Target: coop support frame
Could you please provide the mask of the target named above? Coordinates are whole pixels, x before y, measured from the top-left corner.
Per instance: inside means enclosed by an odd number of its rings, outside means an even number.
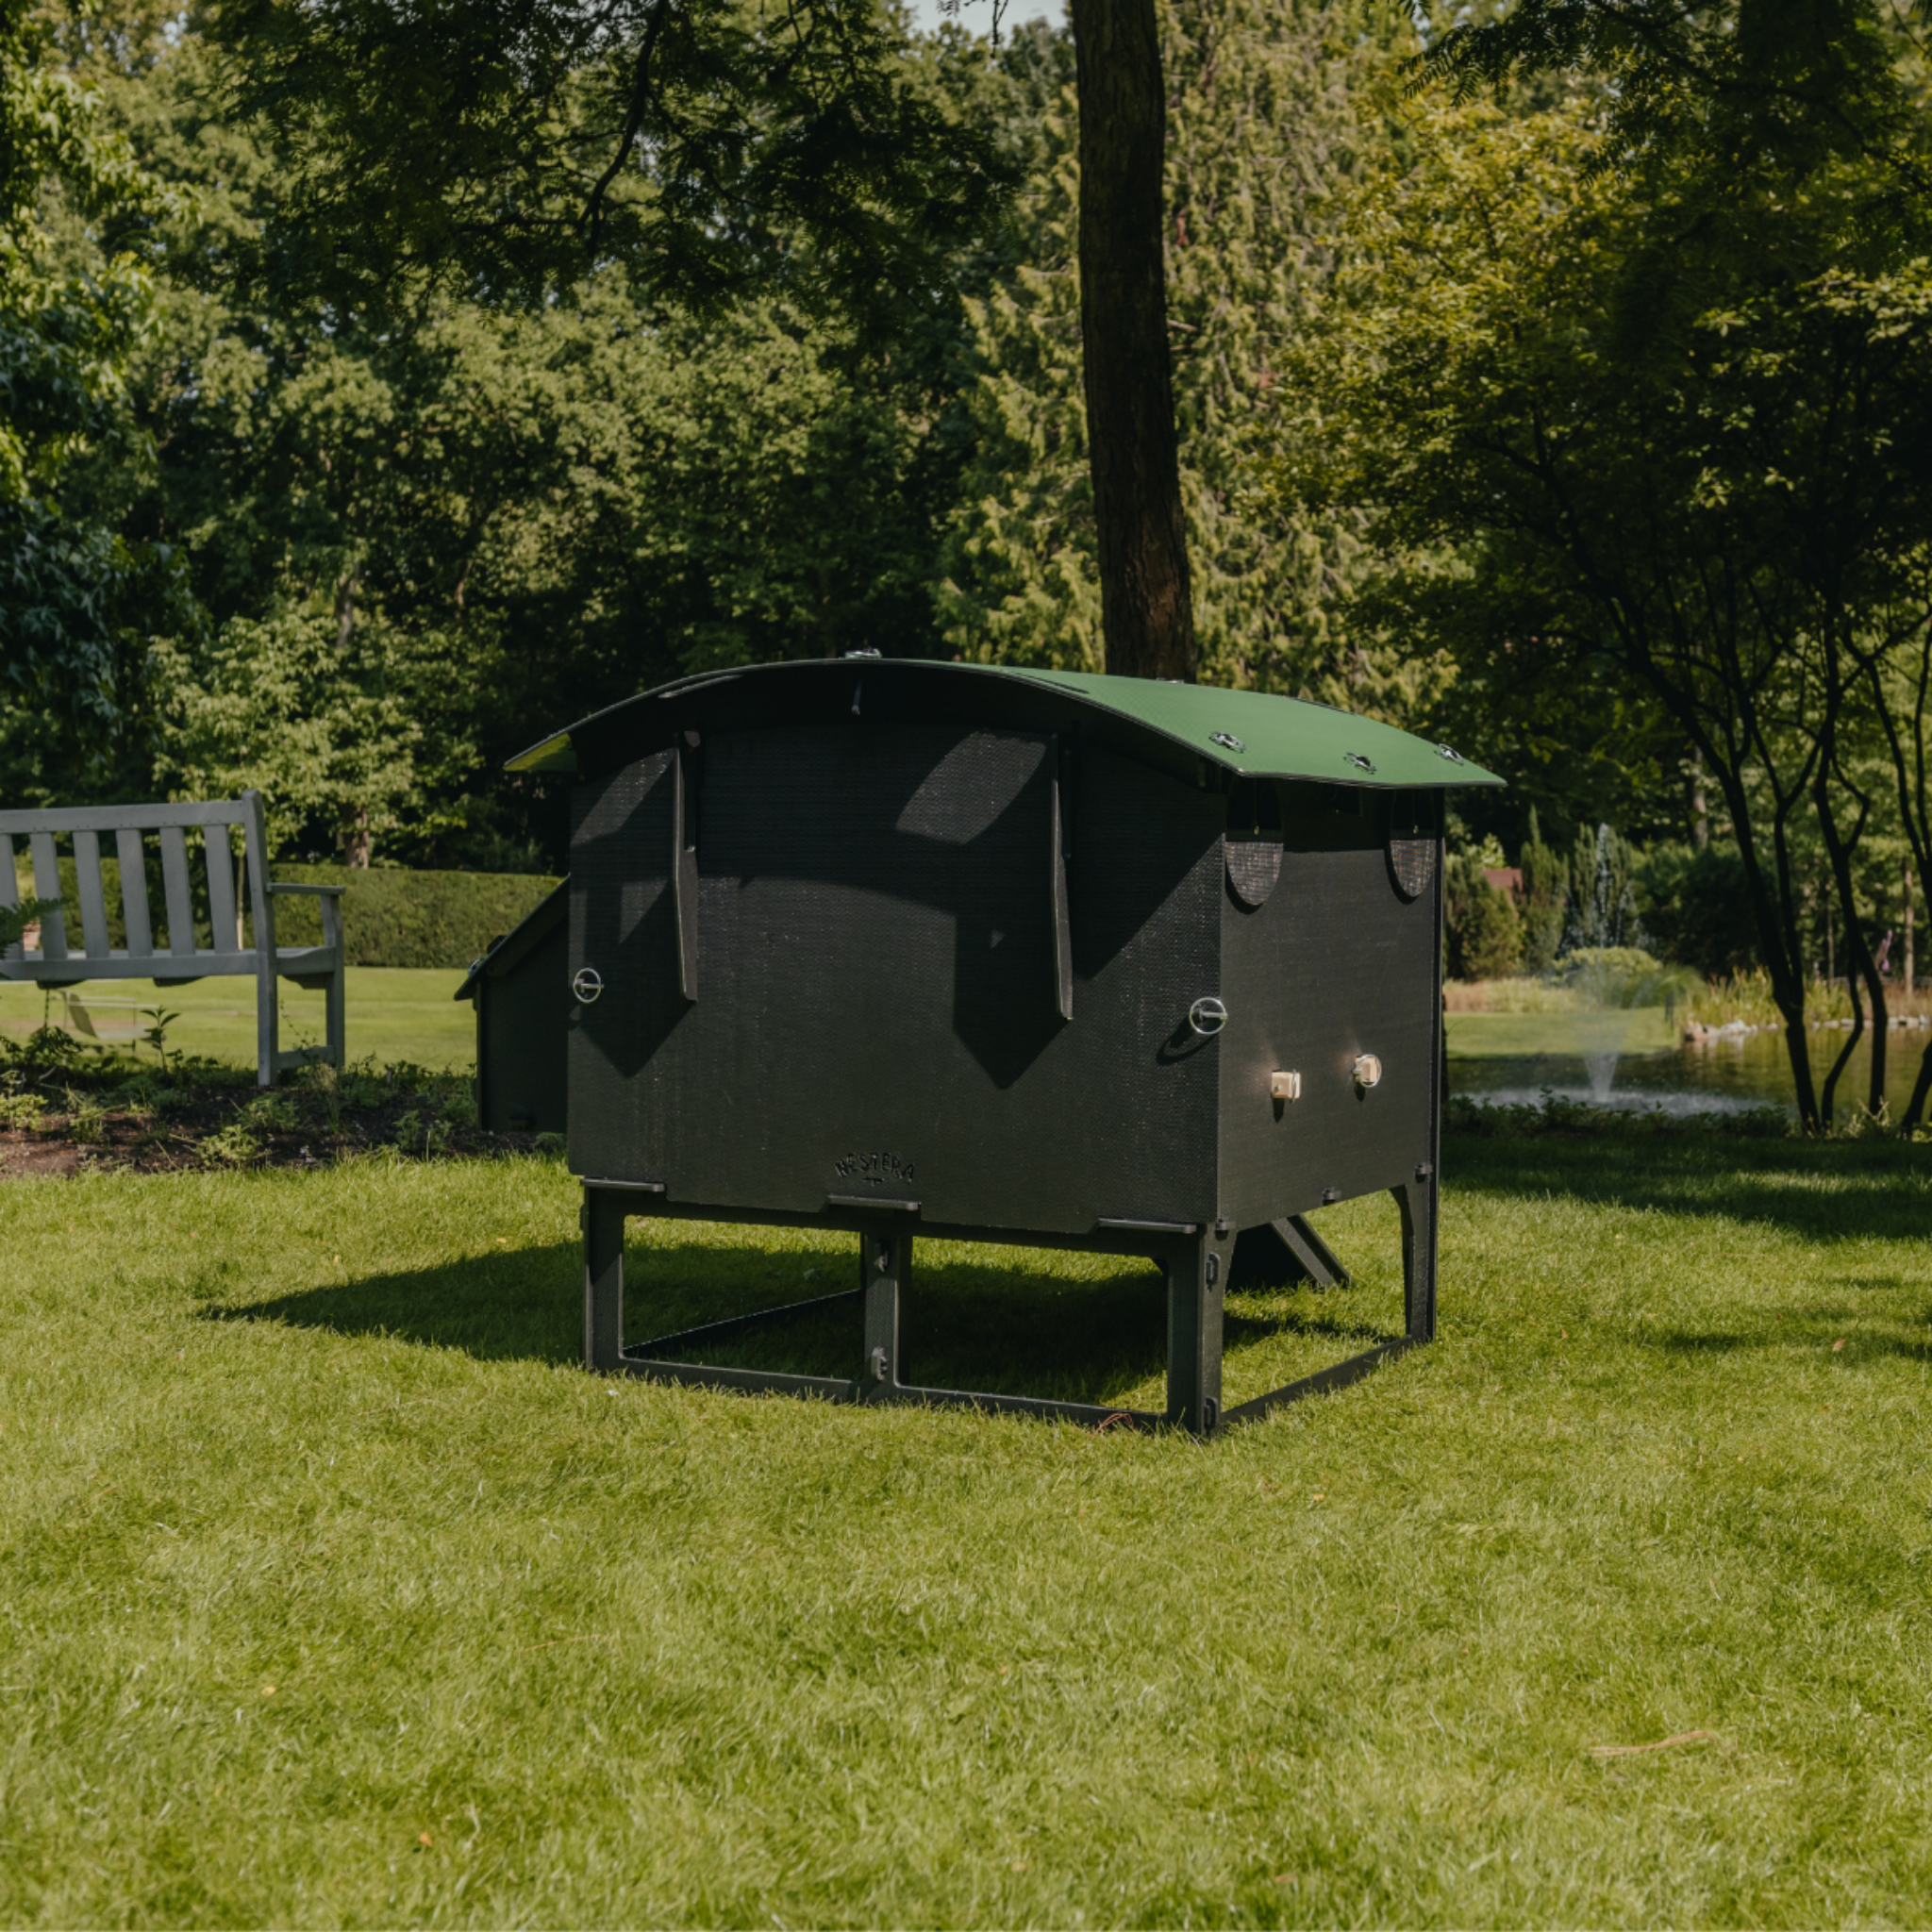
[[[1436,1228],[1435,1167],[1431,1161],[1391,1190],[1400,1209],[1405,1286],[1405,1333],[1231,1409],[1222,1404],[1224,1302],[1236,1233],[1231,1225],[1103,1221],[1091,1233],[1073,1235],[931,1225],[919,1221],[916,1203],[831,1203],[817,1216],[668,1202],[660,1185],[585,1179],[584,1363],[592,1372],[684,1386],[800,1396],[857,1405],[955,1407],[1066,1421],[1091,1427],[1180,1428],[1203,1439],[1257,1420],[1296,1401],[1342,1389],[1435,1334]],[[910,1279],[914,1237],[1042,1246],[1144,1257],[1162,1268],[1167,1282],[1167,1407],[1159,1412],[995,1392],[948,1389],[904,1381],[901,1297]],[[693,1326],[625,1345],[624,1228],[627,1218],[671,1218],[808,1226],[856,1233],[859,1239],[859,1282],[855,1288]],[[843,1306],[853,1307],[861,1341],[858,1373],[847,1378],[705,1364],[685,1358],[687,1353],[740,1335]]]

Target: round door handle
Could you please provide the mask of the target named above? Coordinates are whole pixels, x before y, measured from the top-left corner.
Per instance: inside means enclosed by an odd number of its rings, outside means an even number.
[[[1190,1026],[1198,1036],[1211,1037],[1219,1033],[1226,1024],[1229,1015],[1224,1004],[1216,996],[1203,996],[1192,1003],[1188,1015]]]
[[[1377,1085],[1383,1074],[1383,1065],[1378,1056],[1372,1054],[1363,1054],[1355,1060],[1352,1072],[1355,1084],[1365,1091]]]
[[[602,978],[595,969],[587,965],[578,969],[571,983],[574,994],[580,1003],[586,1005],[594,1003],[604,990]]]

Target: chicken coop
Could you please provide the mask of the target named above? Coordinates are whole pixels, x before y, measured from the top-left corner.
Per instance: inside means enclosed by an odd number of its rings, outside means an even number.
[[[1089,675],[854,656],[697,675],[625,702],[541,742],[511,764],[572,787],[571,870],[564,888],[474,968],[486,1122],[560,1124],[585,1196],[585,1361],[593,1369],[662,1380],[869,1402],[962,1404],[1094,1421],[1122,1412],[1074,1403],[924,1387],[904,1378],[899,1301],[921,1237],[1059,1246],[1150,1257],[1166,1274],[1167,1407],[1124,1420],[1210,1433],[1355,1377],[1434,1333],[1441,1012],[1442,825],[1446,791],[1502,782],[1450,748],[1328,707],[1255,692]],[[827,1298],[659,1337],[624,1293],[623,1226],[636,1215],[836,1228],[857,1236],[861,1260],[853,1303],[853,1374],[839,1378],[704,1365],[688,1354]],[[1241,1281],[1341,1274],[1307,1217],[1322,1207],[1386,1191],[1401,1208],[1405,1330],[1305,1380],[1224,1410],[1221,1391],[1223,1300]]]

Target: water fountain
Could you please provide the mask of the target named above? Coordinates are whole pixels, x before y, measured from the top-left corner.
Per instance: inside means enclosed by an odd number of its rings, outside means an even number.
[[[1555,978],[1574,999],[1576,1046],[1588,1073],[1591,1102],[1600,1107],[1610,1103],[1618,1067],[1637,1008],[1662,998],[1665,972],[1650,954],[1636,905],[1628,848],[1608,824],[1600,824],[1594,836],[1581,834],[1573,858],[1570,899],[1563,943],[1555,967]]]

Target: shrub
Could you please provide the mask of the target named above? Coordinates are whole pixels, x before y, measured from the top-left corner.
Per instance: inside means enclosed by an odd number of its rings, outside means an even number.
[[[1546,974],[1553,968],[1561,948],[1569,901],[1569,865],[1561,854],[1541,841],[1536,808],[1530,808],[1528,837],[1520,853],[1524,896],[1522,909],[1524,970],[1533,974]]]
[[[1655,846],[1638,863],[1635,884],[1644,925],[1664,957],[1714,979],[1753,968],[1757,963],[1756,927],[1745,881],[1744,864],[1735,848],[1713,844],[1700,851],[1680,843]]]
[[[211,1167],[245,1166],[261,1153],[260,1146],[244,1123],[237,1120],[201,1141],[197,1152],[203,1164]]]
[[[1481,855],[1452,858],[1446,874],[1449,970],[1457,978],[1478,980],[1505,977],[1517,970],[1523,951],[1522,923],[1510,895],[1491,886],[1484,875]]]
[[[346,889],[341,907],[351,965],[460,969],[486,951],[491,939],[511,929],[559,882],[555,878],[530,875],[413,871],[398,868],[352,869],[331,865],[276,865],[273,872],[280,882],[343,885]],[[322,938],[321,913],[314,901],[284,897],[276,904],[276,938],[280,945],[320,944]]]

